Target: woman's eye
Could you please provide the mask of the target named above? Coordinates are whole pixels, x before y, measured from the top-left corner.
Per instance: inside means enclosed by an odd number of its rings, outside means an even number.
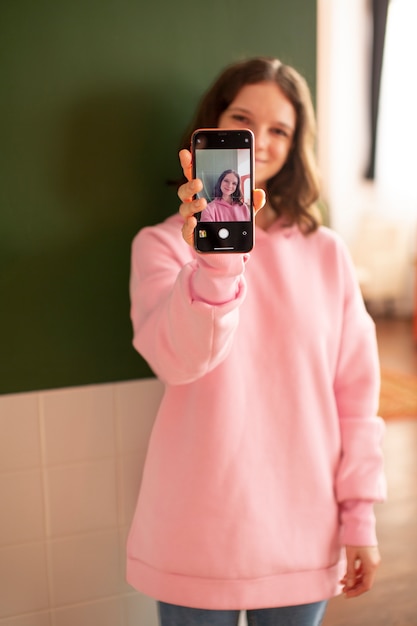
[[[239,114],[234,114],[230,117],[232,117],[232,119],[238,122],[246,123],[248,122],[248,118],[246,116]]]
[[[284,129],[280,128],[276,128],[272,129],[273,134],[279,135],[280,136],[287,137],[288,135],[288,134]]]

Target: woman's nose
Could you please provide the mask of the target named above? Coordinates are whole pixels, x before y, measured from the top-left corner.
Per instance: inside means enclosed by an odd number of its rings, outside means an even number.
[[[268,145],[268,134],[266,129],[260,128],[255,132],[255,144],[257,148],[259,148],[266,149]]]
[[[260,148],[265,151],[268,147],[269,143],[269,136],[268,127],[259,126],[258,127],[254,133],[255,137],[255,147]]]

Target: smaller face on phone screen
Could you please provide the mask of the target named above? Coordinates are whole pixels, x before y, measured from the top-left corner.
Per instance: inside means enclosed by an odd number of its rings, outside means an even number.
[[[194,178],[199,178],[203,184],[203,190],[198,195],[206,199],[207,207],[196,215],[198,222],[195,232],[195,247],[200,252],[248,252],[253,246],[253,133],[249,130],[202,129],[193,133],[192,144]]]

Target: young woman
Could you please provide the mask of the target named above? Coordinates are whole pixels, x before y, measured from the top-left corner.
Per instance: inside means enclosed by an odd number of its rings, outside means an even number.
[[[200,217],[200,221],[250,221],[250,213],[248,208],[242,199],[241,183],[239,174],[231,169],[229,169],[222,172],[216,183],[214,191],[214,199],[207,204]]]
[[[128,580],[134,587],[157,599],[161,626],[236,626],[240,610],[246,610],[250,626],[294,625],[315,626],[321,623],[327,600],[342,591],[349,599],[371,589],[379,561],[372,502],[385,499],[381,449],[383,422],[378,416],[379,370],[374,324],[366,312],[345,245],[333,231],[320,226],[314,206],[319,192],[313,152],[314,116],[308,86],[297,72],[276,59],[256,58],[228,67],[203,98],[179,155],[186,181],[179,189],[180,211],[161,224],[143,229],[133,241],[131,291],[134,344],[166,386],[151,438],[138,502],[128,540]],[[193,129],[213,127],[250,128],[255,134],[256,213],[256,244],[251,254],[196,254],[192,246],[195,214],[205,208],[206,200],[193,198],[202,188],[201,180],[191,180],[191,155],[187,149]]]

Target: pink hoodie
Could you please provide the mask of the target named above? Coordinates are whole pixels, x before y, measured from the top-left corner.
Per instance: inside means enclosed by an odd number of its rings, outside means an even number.
[[[379,372],[374,326],[365,309],[345,246],[336,234],[325,227],[306,237],[296,227],[282,228],[277,222],[267,232],[258,229],[255,248],[250,255],[229,254],[197,255],[181,239],[181,218],[175,215],[158,226],[142,229],[133,243],[131,290],[134,344],[167,387],[151,435],[138,502],[128,540],[128,582],[142,592],[164,602],[209,609],[246,609],[298,604],[326,599],[341,591],[338,582],[344,572],[343,545],[374,545],[376,541],[372,503],[385,498],[381,448],[383,421],[375,415],[378,406]]]
[[[242,204],[236,203],[232,205],[221,198],[216,198],[207,205],[205,209],[201,213],[200,221],[250,221],[250,215],[249,210],[246,204]]]

